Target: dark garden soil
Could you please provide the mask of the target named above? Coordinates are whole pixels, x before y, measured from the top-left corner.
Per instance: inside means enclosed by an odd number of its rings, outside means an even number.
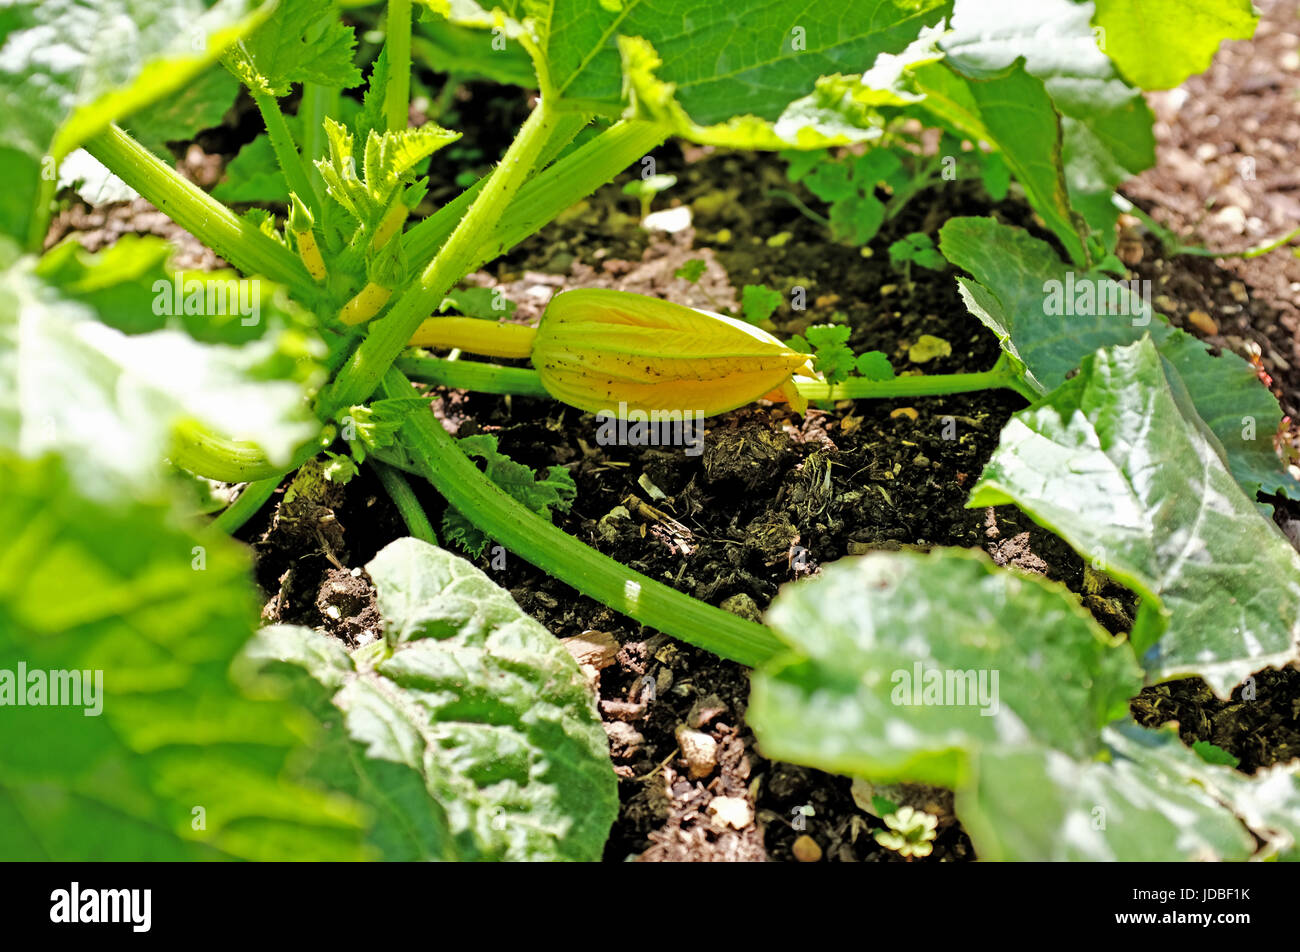
[[[800,418],[785,406],[757,405],[711,419],[701,455],[689,456],[679,447],[600,446],[594,417],[552,402],[435,390],[435,411],[454,434],[494,433],[509,456],[535,467],[565,465],[579,486],[574,510],[555,519],[566,531],[646,575],[741,615],[757,619],[782,585],[849,554],[944,545],[982,548],[1001,564],[1045,575],[1077,591],[1105,628],[1120,633],[1130,626],[1135,603],[1128,591],[1086,570],[1072,550],[1011,507],[969,511],[963,505],[1006,421],[1025,401],[1009,391],[816,407]],[[931,234],[951,216],[990,214],[1046,237],[1020,200],[992,204],[972,181],[923,192],[865,250],[834,244],[825,229],[773,190],[791,189],[777,156],[690,153],[670,143],[656,152],[659,169],[680,177],[655,207],[690,206],[692,226],[673,235],[643,231],[620,178],[472,279],[504,290],[521,319],[535,318],[558,288],[604,286],[654,294],[713,310],[734,307],[743,284],[762,284],[786,295],[773,321],[782,336],[845,313],[855,351],[883,350],[899,372],[946,373],[989,369],[997,358],[997,342],[962,307],[951,272],[893,270],[884,249],[910,231]],[[574,652],[596,683],[623,805],[605,853],[608,860],[826,860],[900,861],[870,835],[881,823],[857,805],[848,779],[764,759],[745,720],[748,670],[630,622],[513,556],[488,553],[477,563]],[[1152,100],[1160,120],[1160,166],[1126,188],[1128,195],[1184,238],[1217,249],[1245,248],[1300,222],[1300,110],[1295,5],[1279,4],[1270,9],[1256,41],[1226,47],[1205,76]],[[381,624],[362,565],[406,529],[377,481],[366,469],[344,488],[302,478],[292,504],[269,506],[240,533],[254,546],[267,618],[316,626],[355,646],[377,638]],[[1258,354],[1289,414],[1300,413],[1300,263],[1287,250],[1249,261],[1164,256],[1158,243],[1133,221],[1125,230],[1120,251],[1140,277],[1153,279],[1158,309],[1218,347]],[[1147,688],[1133,703],[1134,715],[1150,726],[1177,719],[1185,740],[1209,740],[1240,758],[1243,771],[1300,756],[1300,671],[1261,673],[1252,699],[1216,700],[1198,680]],[[74,205],[57,220],[51,239],[73,231],[92,248],[130,231],[151,231],[180,239],[187,267],[216,263],[145,202],[95,209]],[[975,859],[945,791],[920,788],[890,792],[943,818],[931,862]],[[182,162],[200,184],[211,185],[242,138],[201,137]],[[472,145],[476,106],[513,92],[475,85],[457,106]],[[908,350],[924,333],[947,341],[952,353],[918,365]],[[1300,506],[1279,504],[1277,520],[1293,539],[1300,539]],[[705,258],[708,270],[696,286],[672,275],[690,258]],[[445,504],[426,486],[415,487],[436,526]],[[806,310],[788,308],[795,287],[805,288]],[[1243,156],[1254,159],[1249,181],[1238,174]]]

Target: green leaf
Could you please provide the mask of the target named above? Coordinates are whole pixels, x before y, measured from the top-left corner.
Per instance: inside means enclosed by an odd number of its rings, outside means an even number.
[[[489,79],[494,82],[532,89],[536,83],[531,60],[519,42],[506,41],[503,49],[495,45],[505,38],[468,27],[460,26],[431,15],[417,18],[412,43],[412,51],[416,59],[432,70],[458,77]]]
[[[805,332],[806,343],[815,351],[814,370],[822,374],[828,384],[840,383],[852,373],[856,365],[856,360],[847,343],[852,330],[845,324],[811,325]]]
[[[373,197],[380,202],[401,181],[407,180],[418,164],[438,150],[460,138],[460,133],[444,129],[433,123],[427,123],[419,127],[378,133],[373,130],[368,134],[364,159],[364,180]]]
[[[875,237],[884,221],[885,207],[874,195],[869,193],[861,194],[855,193],[835,202],[830,209],[831,230],[834,238],[856,245],[864,245]]]
[[[316,0],[280,0],[270,18],[229,52],[225,59],[227,67],[253,92],[278,97],[288,95],[294,83],[312,82],[332,88],[351,88],[362,83],[361,73],[353,63],[356,36],[352,28],[341,21],[335,3]]]
[[[747,285],[743,285],[741,310],[744,319],[751,324],[758,324],[769,319],[783,300],[781,293],[761,285]]]
[[[173,280],[149,288],[149,302],[137,277],[158,267],[157,242],[140,241],[104,255],[102,275],[92,261],[69,253],[39,267],[43,281],[28,257],[0,276],[0,443],[31,459],[53,451],[65,455],[79,486],[90,494],[109,498],[121,490],[154,484],[164,472],[162,462],[178,429],[201,425],[227,438],[254,443],[276,461],[287,464],[296,448],[315,435],[319,427],[306,401],[305,385],[317,383],[316,360],[323,355],[320,343],[300,330],[274,331],[273,315],[291,308],[282,291],[258,279],[224,281],[222,275],[172,275]],[[183,318],[210,323],[203,332],[230,343],[203,343],[177,327]],[[149,329],[152,321],[168,324],[164,329]]]
[[[1019,56],[1024,56],[1026,72],[1042,81],[1055,107],[1061,114],[1064,171],[1071,207],[1082,213],[1091,228],[1102,235],[1106,248],[1112,248],[1118,211],[1112,201],[1114,187],[1154,164],[1153,117],[1140,92],[1127,84],[1098,46],[1090,21],[1092,3],[1069,0],[1036,0],[1032,4],[1011,0],[957,0],[951,32],[942,42],[950,64],[965,75],[977,77],[1005,69]],[[1022,146],[1012,138],[1000,144],[1013,152]],[[1160,34],[1177,33],[1182,27],[1168,23]]]
[[[1198,413],[1221,445],[1234,475],[1252,500],[1260,490],[1300,497],[1300,486],[1287,472],[1274,449],[1273,438],[1283,418],[1280,406],[1246,361],[1228,351],[1215,359],[1197,339],[1169,327],[1159,315],[1152,321],[1149,285],[1115,281],[1101,272],[1070,272],[1047,244],[1019,229],[984,218],[951,218],[940,231],[940,248],[949,261],[969,272],[976,280],[958,279],[960,293],[969,310],[998,337],[1003,350],[1025,365],[1024,381],[1041,394],[1061,384],[1086,356],[1099,348],[1130,343],[1149,333],[1189,394]]]
[[[914,232],[892,243],[888,249],[891,263],[896,267],[904,263],[913,262],[922,267],[933,270],[944,270],[948,263],[935,247],[933,241],[928,234],[921,232]]]
[[[0,20],[0,109],[7,118],[5,143],[0,147],[0,174],[7,185],[0,197],[0,232],[36,246],[43,236],[58,165],[75,148],[120,118],[184,89],[229,46],[259,23],[260,15],[249,15],[251,3],[241,0],[13,0]]]
[[[674,276],[692,283],[698,282],[707,269],[707,262],[702,258],[695,258],[687,261],[674,272]]]
[[[230,664],[251,633],[258,613],[245,550],[219,535],[198,535],[178,525],[168,508],[119,500],[104,506],[79,496],[56,461],[28,462],[0,455],[0,532],[7,541],[0,558],[0,855],[5,860],[289,860],[361,858],[365,812],[350,798],[301,783],[292,769],[316,730],[303,711],[283,702],[253,698],[230,678]],[[76,672],[95,695],[66,706],[13,706],[19,665],[25,665],[30,691],[33,672]]]
[[[1259,20],[1250,0],[1096,0],[1096,11],[1093,22],[1104,31],[1099,37],[1105,51],[1129,80],[1144,89],[1167,89],[1180,85],[1187,77],[1206,70],[1221,42],[1228,39],[1250,39]]]
[[[516,462],[499,450],[497,436],[481,434],[462,438],[457,442],[468,456],[484,460],[486,475],[493,483],[534,512],[547,518],[552,518],[552,511],[567,512],[576,497],[576,486],[568,470],[558,465],[549,466],[545,476],[539,479],[530,467]],[[444,513],[442,525],[444,537],[460,546],[465,552],[475,558],[480,557],[490,540],[472,521],[452,507]]]
[[[955,790],[955,807],[980,859],[998,861],[1294,858],[1300,826],[1300,772],[1295,765],[1280,766],[1251,777],[1208,763],[1180,744],[1175,731],[1145,731],[1125,719],[1105,727],[1109,718],[1125,716],[1128,696],[1141,682],[1129,645],[1110,640],[1063,586],[996,568],[981,553],[939,548],[927,554],[884,552],[826,567],[818,578],[786,586],[774,602],[767,619],[792,651],[755,674],[748,717],[764,755],[876,782],[944,783]],[[944,687],[925,695],[929,679]]]
[[[569,108],[618,116],[631,99],[631,114],[664,124],[675,133],[709,144],[756,148],[821,147],[878,136],[879,131],[845,119],[844,91],[839,84],[816,91],[820,77],[865,72],[880,54],[901,54],[926,27],[936,25],[950,10],[949,0],[862,0],[849,8],[811,7],[796,0],[775,0],[741,18],[716,0],[674,0],[653,4],[640,0],[508,0],[495,4],[455,0],[423,0],[426,6],[456,23],[484,28],[499,27],[530,50],[544,97]]]
[[[926,97],[918,106],[972,139],[983,140],[999,150],[1033,207],[1076,262],[1088,260],[1083,240],[1087,225],[1071,210],[1064,168],[1061,118],[1041,80],[1026,71],[1023,54],[1002,70],[967,78],[946,62],[922,66],[911,74],[909,86]]]
[[[880,382],[889,380],[894,378],[895,372],[886,354],[880,351],[869,351],[858,356],[856,363],[857,372],[866,379]]]
[[[981,754],[976,787],[960,793],[955,805],[981,859],[992,861],[1059,861],[1246,860],[1254,851],[1255,841],[1231,806],[1204,790],[1197,775],[1186,776],[1170,770],[1171,761],[1195,755],[1183,748],[1175,736],[1161,735],[1129,725],[1126,729],[1109,729],[1103,734],[1109,745],[1110,762],[1088,762],[1072,759],[1056,751],[1030,748]],[[1300,801],[1294,797],[1283,810],[1294,813]]]
[[[1131,650],[1108,636],[1061,585],[997,569],[985,556],[963,550],[941,550],[928,555],[904,553],[841,560],[812,581],[785,587],[773,603],[766,620],[793,652],[755,675],[749,715],[765,756],[886,782],[898,779],[955,787],[968,782],[970,754],[987,746],[1015,746],[1032,740],[1086,759],[1099,751],[1098,729],[1125,711],[1127,701],[1142,685]],[[949,693],[932,694],[935,679],[949,682]]]
[[[316,160],[315,164],[326,184],[328,194],[354,217],[373,226],[392,204],[399,188],[414,179],[416,166],[434,152],[459,138],[461,134],[444,129],[432,123],[413,129],[380,132],[370,129],[366,137],[359,178],[354,151],[354,137],[346,125],[327,117],[324,126],[329,146],[329,158]]]
[[[1236,768],[1241,760],[1222,748],[1210,742],[1197,740],[1191,745],[1193,750],[1201,759],[1210,764],[1224,765]]]
[[[478,319],[491,320],[509,319],[518,307],[515,303],[505,298],[497,288],[463,287],[449,291],[440,308],[440,312],[451,308],[464,316]]]
[[[1200,675],[1221,698],[1251,672],[1294,661],[1300,626],[1300,555],[1242,491],[1199,426],[1184,417],[1167,382],[1159,353],[1148,337],[1132,345],[1107,349],[1085,359],[1079,374],[1006,423],[998,446],[966,505],[973,508],[1014,503],[1036,521],[1060,535],[1097,568],[1137,591],[1143,598],[1131,638],[1148,673],[1157,680]]]
[[[262,133],[243,147],[231,162],[226,165],[223,179],[212,191],[213,197],[228,203],[261,202],[289,202],[289,190],[283,174],[280,170],[269,137]],[[290,116],[287,121],[294,121]]]
[[[232,107],[239,92],[238,82],[225,69],[210,67],[173,96],[156,102],[133,114],[121,123],[122,127],[140,143],[171,163],[167,142],[192,140],[200,131],[221,125],[225,113]]]
[[[372,804],[379,820],[370,838],[387,859],[598,860],[618,805],[615,778],[608,759],[608,743],[586,681],[571,655],[545,628],[522,612],[507,594],[469,563],[426,543],[406,537],[385,547],[365,568],[377,587],[385,629],[384,641],[348,654],[335,640],[303,628],[278,627],[264,630],[250,649],[250,658],[303,669],[342,715],[342,730],[334,729],[331,746],[321,751],[316,773]]]

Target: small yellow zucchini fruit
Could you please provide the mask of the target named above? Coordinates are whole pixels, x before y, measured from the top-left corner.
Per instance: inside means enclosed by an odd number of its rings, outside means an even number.
[[[318,282],[324,281],[327,275],[327,270],[313,231],[314,218],[297,194],[290,192],[291,212],[289,220],[290,229],[294,234],[299,256],[311,277]]]

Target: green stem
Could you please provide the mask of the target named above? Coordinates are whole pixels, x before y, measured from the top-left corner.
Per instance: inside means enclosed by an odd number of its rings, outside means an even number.
[[[593,192],[661,143],[665,135],[663,128],[651,123],[624,120],[617,123],[548,167],[521,188],[507,214],[494,227],[482,243],[470,270],[474,270],[534,233],[558,214]],[[481,181],[408,231],[403,239],[403,248],[411,261],[422,264],[429,261],[445,241],[486,182]],[[585,123],[584,116],[566,115],[552,142],[567,144]],[[545,152],[537,165],[543,166],[549,159]],[[546,151],[559,153],[553,144]]]
[[[1011,389],[1032,401],[1038,396],[1020,380],[1004,357],[987,372],[895,377],[886,381],[873,381],[862,378],[853,378],[833,386],[819,381],[801,380],[796,384],[800,394],[811,400],[868,399],[890,399],[943,395],[1002,388]],[[544,397],[549,396],[536,371],[526,368],[505,367],[496,364],[425,357],[405,357],[398,360],[396,366],[417,381],[455,388],[489,393]]]
[[[1300,227],[1297,228],[1278,238],[1236,254],[1245,259],[1249,259],[1261,256],[1288,244],[1300,236]],[[1221,256],[1228,257],[1233,255],[1226,254]]]
[[[1163,226],[1137,205],[1117,193],[1113,197],[1113,204],[1122,211],[1136,217],[1154,234],[1161,245],[1162,251],[1168,256],[1184,255],[1217,258],[1234,258],[1251,259],[1271,252],[1290,243],[1300,236],[1300,226],[1279,237],[1240,251],[1229,251],[1215,250],[1200,246],[1183,244],[1180,237],[1173,231]]]
[[[412,17],[411,0],[388,0],[386,46],[388,54],[389,75],[384,94],[384,112],[388,131],[406,129],[409,123]]]
[[[323,125],[325,118],[338,116],[340,90],[309,82],[303,84],[303,91],[298,113],[303,128],[301,138],[303,157],[309,169],[308,176],[315,190],[318,202],[323,194],[324,183],[313,161],[326,156],[327,146]]]
[[[233,534],[258,512],[274,493],[282,479],[281,475],[248,483],[236,500],[214,519],[212,525],[218,530],[226,534]]]
[[[535,108],[472,205],[415,284],[408,288],[391,308],[387,315],[373,324],[368,335],[325,394],[322,408],[329,417],[338,409],[367,399],[425,317],[434,312],[453,285],[472,269],[483,235],[489,233],[527,178],[556,124],[556,116],[544,99]]]
[[[394,365],[412,379],[452,388],[502,395],[519,395],[537,397],[549,397],[536,371],[529,368],[507,367],[489,363],[422,357],[400,357]]]
[[[434,545],[438,544],[437,537],[427,516],[402,472],[395,468],[372,457],[369,462],[381,481],[402,517],[411,536]]]
[[[777,197],[785,199],[793,205],[808,218],[826,228],[831,228],[831,220],[813,210],[794,193],[784,189],[769,189],[764,192],[764,197]]]
[[[319,213],[320,203],[315,187],[307,174],[307,167],[296,146],[278,102],[272,95],[252,91],[252,97],[263,118],[273,150],[290,190],[298,194],[301,200],[315,213]],[[305,115],[302,120],[308,121]]]
[[[260,274],[291,289],[300,302],[310,307],[322,293],[294,253],[263,233],[253,223],[241,218],[161,161],[117,126],[113,125],[88,141],[83,147],[154,205],[241,271],[250,275]]]
[[[784,647],[769,629],[693,598],[634,571],[587,546],[528,509],[492,483],[458,447],[431,412],[409,415],[398,435],[410,458],[405,463],[425,478],[457,509],[490,537],[533,564],[581,592],[642,623],[721,656],[754,667],[779,654]],[[394,367],[383,377],[383,390],[387,397],[410,397],[412,383]]]
[[[800,381],[797,385],[800,394],[811,400],[871,399],[889,399],[945,395],[1003,388],[1012,389],[1029,399],[1036,399],[1037,395],[1027,388],[1005,360],[1001,358],[993,368],[986,372],[901,376],[882,381],[854,378],[832,385],[817,381]]]

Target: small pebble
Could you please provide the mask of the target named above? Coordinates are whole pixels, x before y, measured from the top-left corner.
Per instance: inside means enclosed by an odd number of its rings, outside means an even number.
[[[1216,321],[1207,313],[1201,310],[1193,310],[1187,314],[1187,321],[1200,332],[1205,335],[1216,335],[1220,332]]]
[[[708,807],[708,813],[716,818],[720,823],[738,830],[743,829],[753,821],[753,812],[747,800],[742,797],[730,797],[720,796],[712,799]]]
[[[822,849],[811,836],[805,834],[798,837],[793,843],[792,850],[796,860],[802,863],[814,863],[821,860],[823,853]]]
[[[717,743],[711,735],[683,727],[678,729],[676,738],[691,777],[695,779],[700,779],[712,773],[717,763]]]

